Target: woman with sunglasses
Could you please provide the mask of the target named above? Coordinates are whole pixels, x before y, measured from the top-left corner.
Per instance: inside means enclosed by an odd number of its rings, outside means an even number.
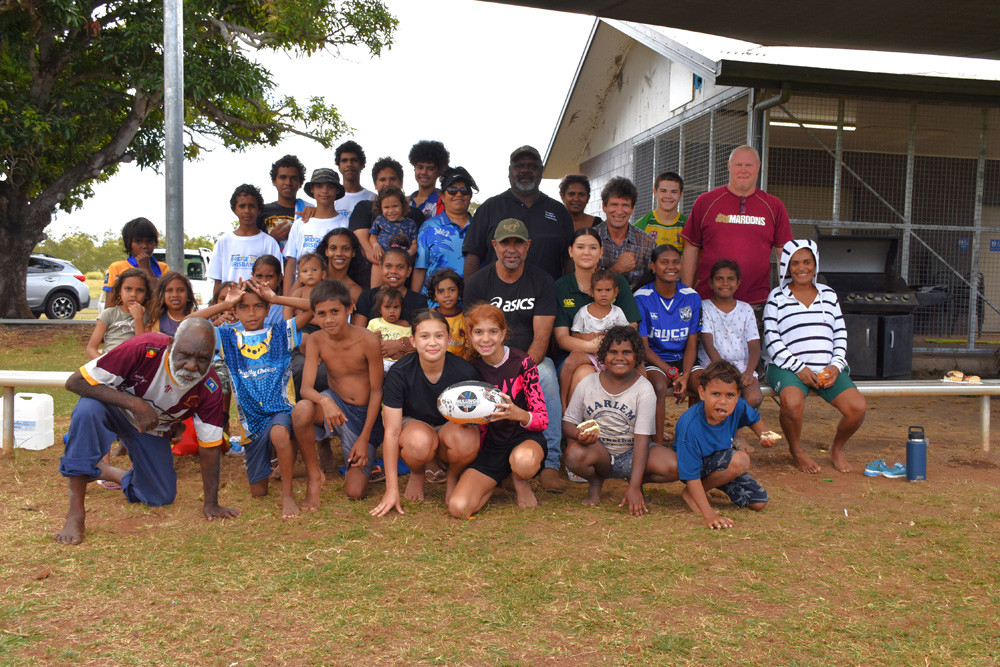
[[[428,220],[421,226],[418,236],[418,245],[411,285],[412,291],[426,294],[425,279],[444,268],[453,268],[461,277],[464,269],[462,246],[472,216],[469,209],[472,199],[472,190],[478,191],[477,185],[467,170],[460,166],[447,169],[441,177],[441,196],[444,206],[444,212]]]

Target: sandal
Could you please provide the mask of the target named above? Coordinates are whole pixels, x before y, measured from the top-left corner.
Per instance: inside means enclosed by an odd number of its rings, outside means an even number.
[[[381,464],[376,464],[372,466],[371,474],[369,479],[369,483],[377,483],[384,482],[386,477],[385,472]]]
[[[122,488],[119,484],[109,480],[97,480],[97,484],[103,488],[109,490],[119,490]]]
[[[443,470],[425,470],[424,476],[427,483],[436,484],[441,484],[447,482],[447,473]]]

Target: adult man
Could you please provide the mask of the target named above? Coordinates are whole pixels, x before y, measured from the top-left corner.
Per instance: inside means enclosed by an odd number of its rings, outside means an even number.
[[[335,149],[335,157],[338,170],[342,176],[345,193],[336,203],[336,209],[338,214],[344,217],[342,226],[346,227],[356,204],[361,201],[369,201],[375,198],[375,193],[363,188],[360,183],[360,175],[366,164],[366,157],[363,149],[358,143],[352,140],[348,140]]]
[[[527,352],[537,366],[550,423],[544,432],[547,447],[545,467],[540,476],[541,487],[550,492],[562,491],[562,483],[558,475],[560,464],[561,408],[556,371],[552,360],[546,356],[556,315],[555,286],[551,277],[543,270],[526,262],[532,243],[528,230],[522,221],[513,218],[500,221],[496,226],[491,245],[498,259],[466,279],[463,302],[467,308],[478,302],[489,302],[503,310],[510,334],[508,342],[510,346]]]
[[[677,210],[683,190],[683,180],[677,172],[667,171],[658,175],[654,182],[654,194],[656,205],[654,209],[639,219],[635,224],[636,228],[649,234],[654,241],[654,246],[666,244],[673,245],[683,253],[684,243],[681,233],[687,218]]]
[[[632,287],[649,267],[650,256],[655,245],[651,238],[628,223],[638,195],[637,187],[628,179],[623,177],[614,177],[607,182],[601,193],[602,205],[606,220],[596,225],[602,244],[602,258],[599,266],[615,271],[623,276]]]
[[[73,411],[64,454],[58,470],[69,479],[70,502],[64,527],[54,536],[57,543],[80,544],[84,539],[86,486],[90,481],[103,480],[119,484],[127,500],[154,506],[172,504],[176,494],[176,475],[170,443],[179,439],[185,419],[192,415],[199,445],[204,494],[204,512],[207,519],[238,517],[239,511],[219,506],[217,500],[223,431],[223,400],[218,377],[210,367],[215,347],[215,333],[210,321],[191,317],[180,324],[173,339],[160,333],[140,334],[80,368],[66,381],[66,389],[82,396]],[[102,461],[116,438],[126,446],[133,468],[127,472]]]
[[[257,220],[257,224],[260,229],[274,238],[283,249],[296,213],[302,211],[306,205],[305,201],[296,196],[305,180],[305,167],[296,155],[286,155],[272,164],[270,172],[271,181],[278,193],[278,199],[263,206]]]
[[[463,245],[465,260],[464,278],[468,279],[483,265],[488,265],[498,259],[490,242],[500,221],[513,218],[522,221],[530,234],[532,240],[527,258],[528,263],[540,268],[555,280],[562,276],[567,258],[567,250],[572,240],[573,224],[570,214],[561,203],[540,192],[542,165],[540,154],[532,146],[521,146],[510,155],[509,175],[510,189],[485,201],[475,212]]]
[[[443,203],[440,198],[441,192],[436,188],[437,180],[449,165],[450,155],[444,145],[439,141],[422,140],[413,145],[407,158],[414,169],[414,175],[419,189],[409,196],[409,204],[412,210],[420,210],[425,218],[431,218],[442,213],[444,209]]]
[[[728,184],[700,195],[696,201],[682,233],[685,243],[682,259],[681,282],[696,289],[702,298],[710,298],[712,294],[709,278],[709,270],[719,259],[732,259],[740,265],[742,281],[734,296],[753,305],[764,304],[769,293],[770,263],[772,248],[781,248],[792,236],[787,212],[781,200],[756,188],[761,163],[757,150],[749,146],[740,146],[732,151],[728,163],[730,179]]]

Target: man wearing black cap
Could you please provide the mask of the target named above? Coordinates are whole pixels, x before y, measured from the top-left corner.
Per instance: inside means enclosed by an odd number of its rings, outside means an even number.
[[[540,268],[555,280],[564,274],[564,265],[574,229],[571,216],[562,203],[539,191],[542,174],[542,162],[539,152],[531,146],[522,146],[511,153],[509,171],[510,189],[485,201],[475,212],[463,245],[465,260],[464,276],[467,280],[482,266],[495,262],[497,258],[490,242],[500,221],[512,218],[522,221],[530,234],[531,242],[526,262]]]
[[[348,221],[345,216],[339,215],[335,207],[335,202],[344,197],[345,191],[337,172],[330,168],[321,168],[313,171],[311,179],[304,186],[305,193],[316,200],[316,207],[308,222],[298,218],[294,222],[284,249],[285,265],[283,288],[285,294],[290,294],[296,277],[297,258],[304,254],[313,252],[325,235],[334,228],[346,227]]]
[[[497,259],[466,279],[463,301],[466,308],[481,302],[491,303],[503,311],[509,333],[508,344],[512,347],[526,352],[536,364],[548,414],[548,426],[544,431],[547,453],[540,479],[541,487],[550,492],[562,491],[562,482],[558,476],[561,452],[561,405],[557,377],[553,361],[546,356],[556,316],[555,284],[551,277],[538,267],[525,263],[534,243],[523,221],[510,218],[499,221],[493,233],[491,246]]]

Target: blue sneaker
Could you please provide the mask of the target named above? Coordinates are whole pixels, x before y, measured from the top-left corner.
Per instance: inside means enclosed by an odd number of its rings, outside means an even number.
[[[906,477],[906,469],[904,465],[898,462],[896,462],[892,467],[888,467],[883,470],[882,474],[884,477],[892,479]]]
[[[864,473],[865,476],[874,477],[882,476],[886,468],[886,464],[883,458],[867,463]]]

